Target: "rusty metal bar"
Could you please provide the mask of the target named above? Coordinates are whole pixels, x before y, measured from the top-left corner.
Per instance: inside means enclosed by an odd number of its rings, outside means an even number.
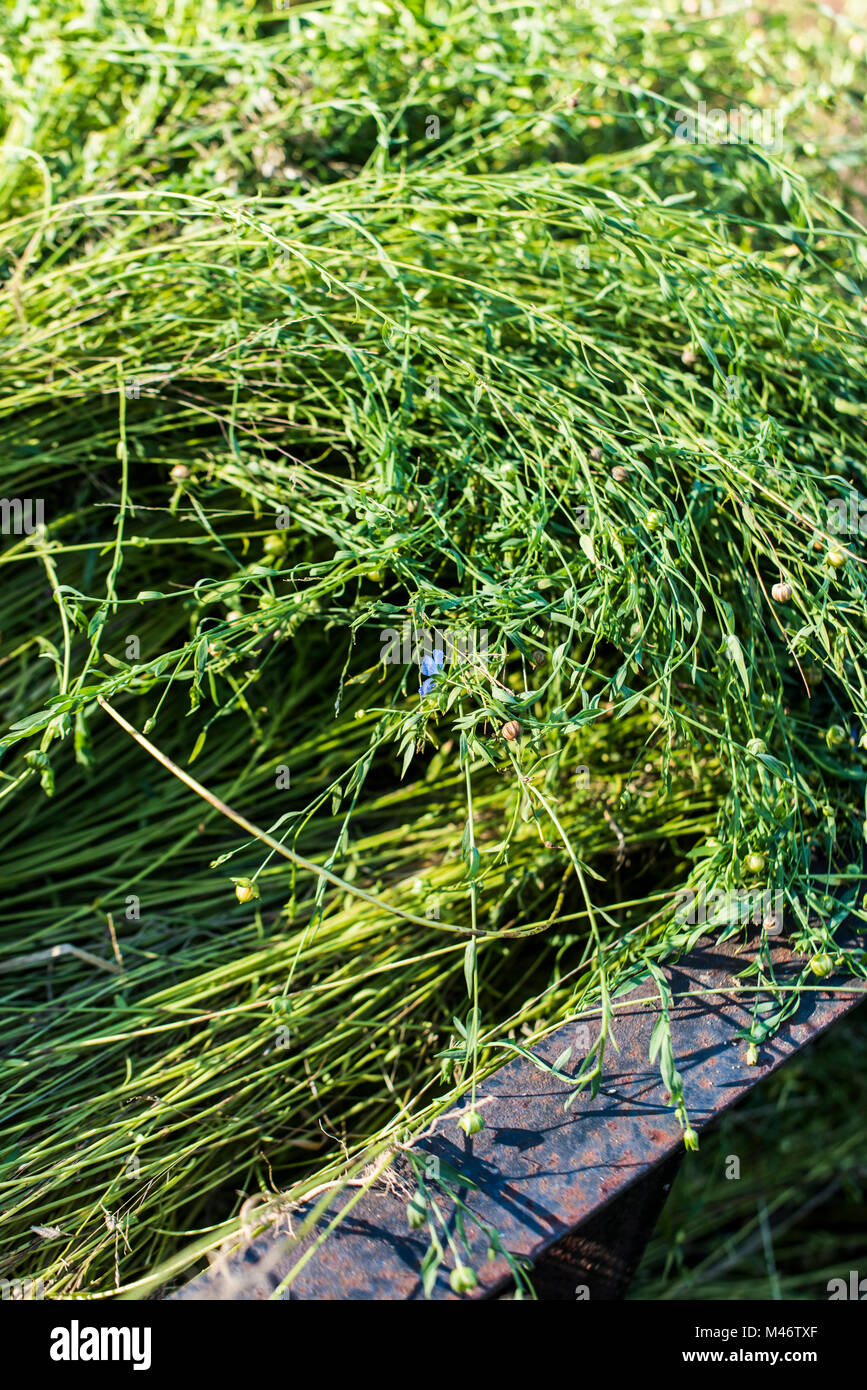
[[[606,1051],[604,1083],[595,1099],[582,1092],[566,1112],[567,1085],[520,1058],[506,1065],[479,1088],[487,1128],[469,1140],[448,1115],[416,1150],[440,1158],[478,1185],[464,1195],[475,1216],[498,1231],[506,1250],[533,1263],[536,1292],[545,1299],[587,1298],[606,1301],[623,1297],[683,1154],[682,1137],[647,1049],[659,1005],[655,987],[649,982],[632,991],[618,1008],[614,1032],[618,1049]],[[832,980],[805,994],[797,1011],[751,1066],[738,1032],[748,1024],[755,995],[736,991],[733,978],[754,957],[756,942],[743,946],[704,942],[683,962],[666,970],[675,999],[671,1017],[674,1048],[692,1123],[701,1132],[786,1060],[864,998],[864,986],[851,982],[831,993]],[[424,1298],[419,1271],[427,1244],[425,1233],[408,1230],[406,1196],[413,1183],[407,1160],[399,1156],[384,1181],[364,1196],[312,1257],[282,1296],[292,1300],[410,1300]],[[299,1256],[299,1246],[289,1254],[285,1234],[264,1234],[239,1254],[218,1263],[173,1295],[175,1299],[268,1299]],[[487,1259],[487,1238],[471,1224],[469,1230],[479,1285],[472,1298],[495,1298],[511,1285],[505,1259]],[[554,1032],[537,1051],[550,1063],[575,1039],[575,1022]],[[771,951],[777,980],[795,979],[800,968],[782,944]],[[446,1267],[439,1272],[432,1298],[454,1299]],[[322,1226],[349,1200],[344,1192],[322,1220]]]
[[[574,1230],[551,1245],[534,1265],[532,1281],[537,1298],[543,1301],[571,1301],[593,1297],[594,1301],[615,1301],[624,1297],[637,1269],[683,1160],[683,1150],[679,1149]]]

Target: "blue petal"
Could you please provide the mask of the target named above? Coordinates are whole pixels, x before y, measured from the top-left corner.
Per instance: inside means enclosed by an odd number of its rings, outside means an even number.
[[[430,657],[426,656],[422,658],[421,665],[421,673],[425,676],[432,676],[438,671],[443,669],[444,663],[444,652],[439,649],[435,649]]]

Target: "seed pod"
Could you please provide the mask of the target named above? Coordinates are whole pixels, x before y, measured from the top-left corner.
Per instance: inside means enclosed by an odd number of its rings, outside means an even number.
[[[748,1066],[753,1066],[757,1064],[758,1060],[758,1050],[755,1043],[750,1043],[747,1049],[745,1061]]]
[[[618,465],[611,470],[611,477],[614,482],[621,483],[627,480],[628,475],[628,471],[625,467]]]
[[[459,1121],[459,1126],[469,1137],[481,1131],[485,1128],[485,1123],[482,1116],[478,1111],[470,1110]]]
[[[501,736],[508,741],[513,742],[519,739],[521,732],[521,727],[518,721],[514,720],[510,720],[505,723],[501,730]]]
[[[791,600],[793,593],[792,586],[786,582],[779,582],[774,585],[771,592],[773,600],[778,603],[786,603]]]
[[[820,978],[825,978],[833,971],[833,962],[829,954],[822,952],[817,954],[810,960],[809,967],[813,974]]]
[[[766,861],[765,856],[757,852],[753,852],[746,857],[745,866],[748,872],[752,875],[758,875],[764,872],[766,865]]]
[[[685,366],[693,366],[697,359],[697,355],[692,345],[688,345],[683,350],[681,354],[681,360]]]
[[[467,1266],[459,1265],[451,1272],[449,1282],[453,1291],[457,1293],[467,1293],[472,1291],[477,1287],[478,1279],[473,1269]]]
[[[190,471],[188,467],[182,464],[177,464],[171,469],[170,476],[173,481],[183,481],[190,477]]]
[[[601,447],[597,445],[592,447],[590,451],[590,459],[596,462],[600,461],[602,457],[602,451]]]
[[[842,747],[847,743],[848,739],[847,730],[842,725],[837,724],[827,727],[825,738],[826,745],[829,750]]]
[[[245,904],[259,897],[259,893],[255,884],[250,880],[246,878],[240,878],[235,881],[235,894],[239,903]]]
[[[657,531],[663,526],[663,517],[661,512],[655,509],[651,509],[645,514],[644,523],[647,530],[653,532]]]
[[[754,756],[758,756],[764,754],[767,750],[766,742],[759,738],[753,738],[747,743],[746,748],[747,752]]]
[[[826,557],[827,564],[834,569],[840,569],[845,565],[847,557],[844,551],[838,547],[831,547],[828,551]]]

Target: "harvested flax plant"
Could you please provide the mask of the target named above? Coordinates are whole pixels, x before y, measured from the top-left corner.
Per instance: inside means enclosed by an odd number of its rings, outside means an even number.
[[[571,1016],[594,1022],[588,1055],[559,1061],[575,1086],[599,1084],[620,991],[708,931],[786,933],[812,984],[838,966],[864,976],[862,953],[837,941],[839,921],[861,905],[867,753],[862,495],[867,489],[866,237],[839,182],[860,147],[864,71],[855,35],[821,19],[796,42],[778,19],[758,46],[744,17],[538,4],[459,15],[450,4],[367,8],[343,3],[288,11],[213,3],[208,23],[146,3],[128,23],[100,6],[41,6],[11,19],[0,235],[3,483],[2,780],[0,1276],[40,1277],[55,1296],[141,1295],[176,1279],[249,1225],[241,1204],[260,1193],[282,1206],[360,1173],[460,1099],[472,1134],[476,1080]],[[684,108],[763,102],[782,117],[771,144],[686,126]],[[758,1048],[798,1002],[761,955],[746,983],[764,991],[745,1047]],[[661,1048],[671,1098],[690,1148],[696,1143],[670,1051]],[[835,124],[811,106],[812,83],[839,97]]]

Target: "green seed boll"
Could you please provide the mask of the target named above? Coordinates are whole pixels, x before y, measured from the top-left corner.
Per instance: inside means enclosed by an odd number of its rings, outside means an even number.
[[[255,885],[251,880],[242,878],[235,881],[235,894],[239,903],[244,904],[249,902],[259,897],[258,890]]]
[[[663,516],[657,509],[651,509],[645,515],[644,522],[646,530],[653,532],[658,531],[663,525]]]
[[[845,728],[840,725],[832,725],[826,730],[825,740],[826,744],[829,749],[841,748],[847,741],[848,736]]]
[[[459,1126],[469,1137],[484,1130],[485,1124],[483,1117],[478,1111],[471,1110],[462,1117],[459,1122]]]
[[[449,1282],[453,1291],[457,1293],[467,1293],[472,1291],[478,1286],[478,1280],[474,1270],[470,1266],[458,1265],[451,1273]]]
[[[826,554],[826,561],[829,566],[834,569],[840,569],[845,565],[847,557],[844,551],[838,547],[831,547]]]
[[[746,746],[747,752],[754,756],[758,756],[767,752],[767,746],[763,739],[755,738],[749,741]]]
[[[820,978],[824,978],[831,974],[833,967],[833,961],[830,955],[825,952],[817,953],[810,961],[809,966],[812,973]]]
[[[755,1066],[758,1061],[758,1049],[755,1043],[750,1043],[747,1049],[745,1061],[748,1066]]]
[[[753,875],[758,875],[763,873],[766,867],[766,860],[765,856],[757,852],[753,852],[747,856],[745,863],[746,868],[749,873]]]
[[[696,1152],[699,1148],[699,1137],[697,1132],[689,1125],[683,1132],[683,1137],[684,1145],[687,1151]]]

